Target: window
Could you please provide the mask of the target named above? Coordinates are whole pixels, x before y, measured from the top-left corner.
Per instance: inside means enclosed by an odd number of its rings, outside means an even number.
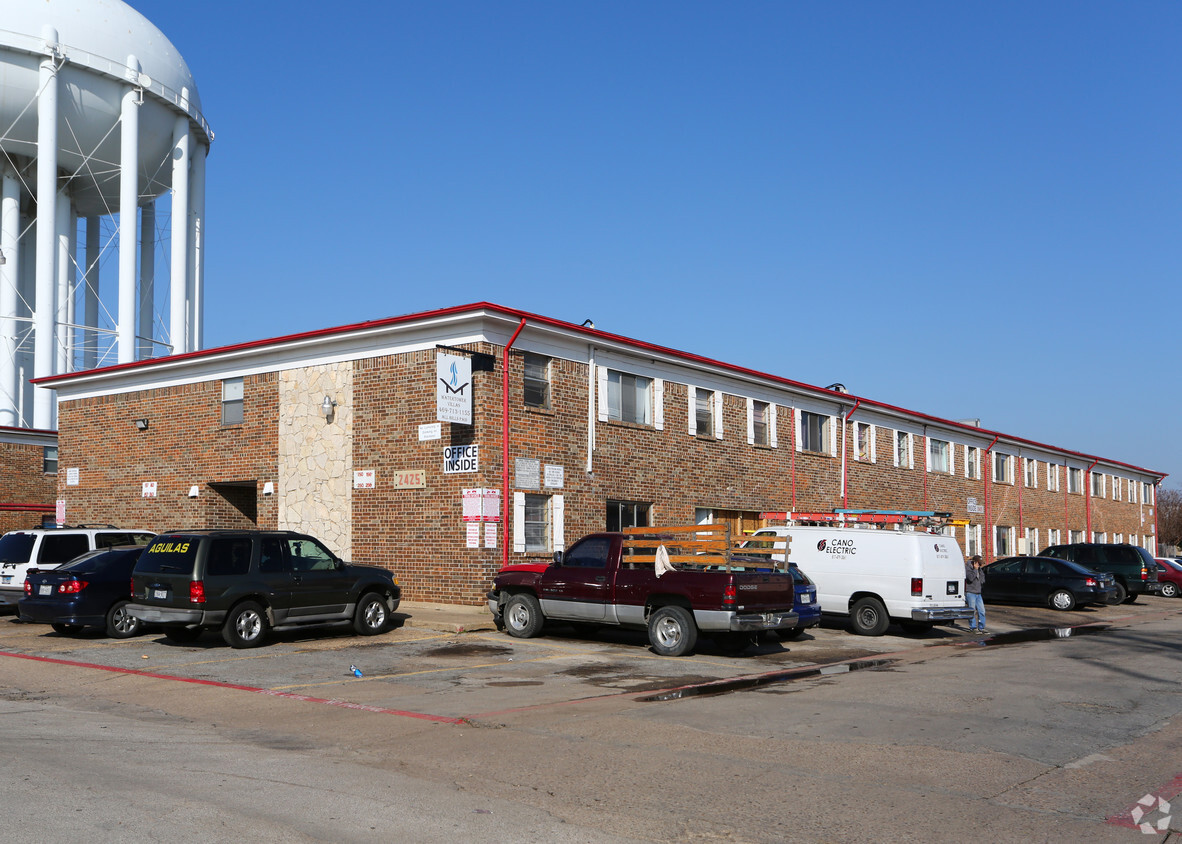
[[[651,505],[647,503],[609,500],[606,507],[606,531],[616,531],[630,527],[645,527],[650,526],[650,509]]]
[[[690,386],[688,390],[691,403],[690,410],[689,433],[696,436],[721,438],[722,433],[721,426],[722,394],[718,392],[705,390]]]
[[[1023,458],[1024,478],[1025,487],[1030,488],[1038,488],[1037,460],[1029,458]]]
[[[1013,484],[1013,476],[1012,455],[999,452],[995,452],[993,455],[992,467],[993,465],[993,481],[997,483],[1002,483]]]
[[[1048,547],[1051,546],[1060,544],[1061,533],[1059,529],[1048,529]]]
[[[864,462],[876,462],[875,433],[875,427],[867,423],[857,422],[854,429],[855,447],[855,459]]]
[[[611,549],[612,540],[607,537],[590,537],[575,544],[562,558],[563,567],[590,568],[606,568]]]
[[[46,474],[56,474],[58,470],[58,446],[45,446],[43,449],[43,472]]]
[[[1129,502],[1134,504],[1137,503],[1137,482],[1129,479],[1128,486],[1128,494]]]
[[[1069,467],[1067,470],[1067,492],[1070,494],[1081,494],[1083,489],[1082,472],[1081,468],[1075,468]]]
[[[1036,555],[1041,549],[1039,545],[1039,530],[1026,527],[1024,536],[1026,548],[1021,552],[1028,555]]]
[[[1012,537],[1013,529],[1007,526],[995,526],[995,557],[1010,556],[1014,553]]]
[[[1085,533],[1081,530],[1068,530],[1068,541],[1072,544],[1081,543],[1085,541]]]
[[[1093,497],[1102,498],[1106,496],[1106,477],[1102,473],[1090,472],[1091,480],[1091,494]]]
[[[1122,501],[1121,478],[1113,474],[1112,479],[1112,499],[1115,501]]]
[[[913,467],[912,436],[909,432],[896,431],[894,445],[894,460],[895,466],[902,468],[909,468]]]
[[[212,541],[207,552],[206,575],[210,577],[244,575],[248,573],[253,547],[253,540],[247,536],[237,538],[220,538]]]
[[[770,403],[753,400],[750,405],[751,421],[751,428],[749,442],[762,446],[772,445],[771,437],[772,413]]]
[[[1047,463],[1047,491],[1057,492],[1060,488],[1060,468],[1057,464]]]
[[[969,479],[980,479],[980,448],[965,445],[965,477]]]
[[[1101,532],[1099,533],[1094,533],[1094,542],[1099,543],[1107,543],[1107,532]]]
[[[981,529],[981,525],[965,525],[965,542],[966,556],[978,555],[982,553],[980,545]]]
[[[244,394],[243,377],[222,380],[222,425],[238,425],[243,423],[244,417],[244,407],[243,400]]]
[[[1142,502],[1146,505],[1154,505],[1154,485],[1147,483],[1142,483]]]
[[[525,494],[524,521],[525,545],[525,552],[549,552],[551,547],[550,520],[550,497],[545,495]]]
[[[652,380],[648,378],[624,373],[608,369],[607,376],[607,390],[608,416],[609,420],[646,425],[652,425],[652,403],[651,398]]]
[[[802,450],[817,453],[828,453],[828,429],[829,417],[806,411],[801,411],[800,415],[801,423],[800,433]]]
[[[1115,533],[1113,538],[1114,543],[1119,544],[1123,543],[1124,539],[1123,538],[1123,534],[1119,533]]]
[[[550,369],[551,359],[545,356],[529,353],[525,353],[523,357],[523,401],[526,406],[550,410]]]
[[[928,438],[928,472],[934,472],[951,473],[950,443],[946,441]]]

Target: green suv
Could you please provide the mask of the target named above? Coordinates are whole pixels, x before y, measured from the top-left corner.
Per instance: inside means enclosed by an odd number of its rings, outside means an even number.
[[[396,578],[383,567],[345,564],[314,537],[288,531],[234,530],[173,531],[156,537],[143,553],[132,574],[132,601],[126,611],[143,622],[164,625],[165,636],[176,642],[190,642],[206,630],[220,630],[226,642],[237,649],[261,646],[271,629],[289,629],[307,625],[350,621],[359,635],[376,635],[386,631],[402,597]]]
[[[1039,556],[1052,557],[1071,561],[1097,572],[1106,572],[1114,575],[1116,593],[1111,600],[1112,604],[1133,603],[1139,594],[1161,594],[1161,585],[1158,581],[1155,560],[1146,549],[1132,544],[1073,543],[1051,546],[1043,550]]]

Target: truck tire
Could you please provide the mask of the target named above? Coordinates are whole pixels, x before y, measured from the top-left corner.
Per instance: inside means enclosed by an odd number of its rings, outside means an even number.
[[[268,630],[268,624],[265,612],[261,606],[251,601],[245,601],[232,609],[226,618],[223,628],[223,638],[233,648],[237,649],[258,647],[265,641]]]
[[[889,624],[889,617],[882,602],[872,597],[864,597],[855,602],[851,609],[851,623],[854,634],[868,636],[882,636]]]
[[[1114,584],[1115,590],[1113,597],[1108,601],[1109,605],[1118,605],[1124,602],[1129,594],[1124,584],[1118,581]]]
[[[370,592],[363,596],[357,606],[353,621],[353,626],[356,633],[365,636],[378,635],[386,630],[390,619],[388,607],[382,595],[375,592]]]
[[[666,606],[657,609],[650,615],[648,623],[648,633],[650,643],[656,653],[663,656],[682,656],[692,651],[697,641],[698,631],[691,612],[679,606]]]
[[[537,635],[541,630],[544,620],[540,605],[536,597],[528,593],[521,593],[511,596],[505,604],[502,616],[506,632],[516,638],[531,638]]]

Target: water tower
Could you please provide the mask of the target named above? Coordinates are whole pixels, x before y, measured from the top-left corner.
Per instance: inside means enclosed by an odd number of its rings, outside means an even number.
[[[56,409],[52,391],[33,389],[27,379],[198,349],[202,347],[205,160],[213,135],[201,112],[195,81],[182,57],[159,29],[121,0],[3,0],[0,34],[0,426],[56,429]]]

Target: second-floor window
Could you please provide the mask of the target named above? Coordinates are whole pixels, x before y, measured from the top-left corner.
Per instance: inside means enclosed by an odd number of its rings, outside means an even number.
[[[874,426],[867,423],[856,422],[855,427],[855,456],[858,461],[867,462],[875,462],[876,457],[875,450],[875,431]]]
[[[43,472],[46,474],[56,474],[58,471],[58,446],[45,446],[43,449]]]
[[[550,371],[551,359],[541,355],[526,353],[523,357],[524,370],[523,375],[523,397],[525,405],[542,409],[550,409]]]
[[[993,481],[999,483],[1013,483],[1013,477],[1012,456],[1004,453],[995,452],[993,456]]]
[[[652,379],[608,369],[607,381],[608,418],[617,421],[646,425],[652,425],[652,401],[651,397]]]
[[[913,464],[912,461],[912,434],[902,431],[896,431],[894,444],[895,454],[895,465],[901,468],[911,468]]]
[[[1029,458],[1023,458],[1024,478],[1024,485],[1028,488],[1038,488],[1037,460]]]
[[[801,425],[801,450],[818,453],[828,453],[828,425],[829,417],[806,411],[801,411],[800,415]]]
[[[243,424],[244,416],[244,385],[243,378],[239,377],[222,380],[222,406],[221,423],[226,426]]]
[[[950,443],[946,441],[935,439],[929,439],[928,468],[931,472],[949,473],[951,471],[950,450],[951,452]]]
[[[980,479],[980,448],[971,446],[965,446],[965,477],[969,479]]]
[[[771,445],[770,432],[770,403],[755,400],[751,403],[752,423],[752,440],[755,445]]]
[[[1082,472],[1080,468],[1069,468],[1067,470],[1067,491],[1071,494],[1082,494],[1083,489]]]

